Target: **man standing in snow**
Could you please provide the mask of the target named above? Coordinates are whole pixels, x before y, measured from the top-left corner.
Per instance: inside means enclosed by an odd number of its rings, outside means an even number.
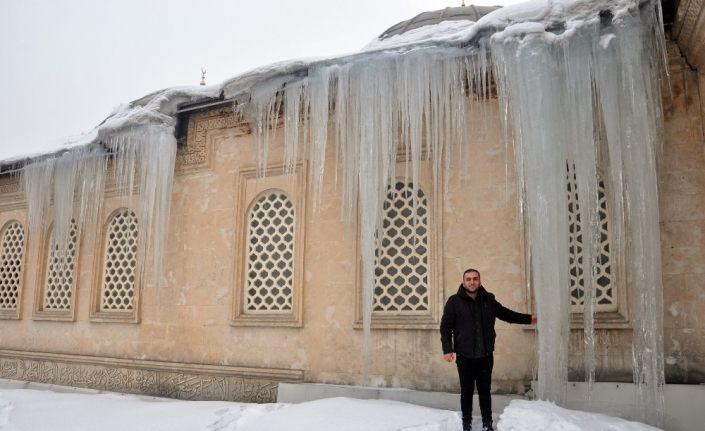
[[[463,431],[471,431],[473,394],[476,384],[478,392],[483,424],[483,431],[493,431],[490,388],[495,340],[495,320],[498,318],[509,323],[528,324],[536,324],[536,316],[516,312],[502,306],[482,285],[479,270],[467,269],[463,274],[462,282],[457,293],[449,297],[444,309],[440,329],[444,360],[448,362],[456,361],[461,387],[461,405],[463,425]]]

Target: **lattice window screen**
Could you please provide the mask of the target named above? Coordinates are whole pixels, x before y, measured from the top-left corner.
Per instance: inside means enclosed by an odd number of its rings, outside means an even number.
[[[68,242],[65,250],[59,250],[59,246],[55,241],[54,231],[51,234],[50,245],[47,255],[47,261],[46,286],[45,288],[43,306],[45,310],[70,310],[71,306],[71,299],[77,248],[77,226],[73,218],[71,222]]]
[[[115,214],[110,222],[106,233],[103,287],[101,305],[101,311],[129,311],[133,309],[134,305],[138,234],[138,223],[135,213],[125,207]]]
[[[583,274],[583,233],[581,229],[576,176],[573,165],[567,163],[567,180],[569,227],[569,256],[571,304],[573,312],[582,312],[585,293],[585,280]],[[617,302],[610,256],[610,240],[608,222],[607,196],[604,181],[598,180],[599,215],[600,231],[600,255],[598,259],[597,278],[597,285],[595,295],[595,311],[612,311],[616,309]]]
[[[0,309],[7,310],[16,310],[20,286],[24,248],[24,231],[22,225],[18,222],[12,222],[7,224],[2,234],[0,256]]]
[[[412,183],[397,181],[393,188],[389,187],[384,205],[384,216],[379,248],[376,252],[375,269],[375,282],[373,311],[377,314],[391,313],[395,314],[404,313],[427,312],[429,308],[429,282],[428,278],[429,262],[428,207],[424,192],[418,187],[416,191],[416,208],[414,208],[414,189]]]
[[[275,191],[260,196],[253,205],[248,215],[246,303],[245,312],[265,312],[270,313],[291,312],[293,303],[294,245],[295,210],[293,203],[284,192]]]

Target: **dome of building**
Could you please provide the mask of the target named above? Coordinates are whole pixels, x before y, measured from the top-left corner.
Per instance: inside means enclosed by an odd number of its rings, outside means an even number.
[[[444,21],[463,20],[467,20],[475,22],[484,16],[496,10],[501,8],[501,6],[482,6],[468,5],[470,6],[452,7],[447,7],[443,9],[421,13],[408,20],[400,22],[388,29],[379,36],[379,41],[393,36],[402,34],[410,30],[429,25],[434,25]]]

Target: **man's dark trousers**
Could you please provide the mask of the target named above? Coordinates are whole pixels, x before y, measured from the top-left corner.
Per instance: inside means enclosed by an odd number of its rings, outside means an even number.
[[[471,359],[458,354],[456,357],[456,363],[458,371],[461,388],[461,407],[464,427],[470,425],[472,421],[473,393],[476,385],[478,391],[480,408],[483,421],[492,421],[492,416],[491,397],[490,393],[493,364],[493,355],[480,358]]]

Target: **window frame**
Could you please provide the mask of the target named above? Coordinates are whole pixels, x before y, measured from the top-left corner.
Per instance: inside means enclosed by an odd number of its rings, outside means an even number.
[[[22,306],[27,257],[28,251],[27,245],[28,243],[28,232],[20,217],[15,214],[9,214],[5,217],[0,217],[0,247],[2,246],[1,242],[10,224],[15,223],[19,224],[23,232],[22,255],[20,265],[18,288],[16,303],[16,307],[13,309],[0,309],[0,319],[7,320],[20,320],[22,317]],[[0,248],[0,256],[4,250]]]
[[[41,260],[36,274],[35,304],[33,312],[33,320],[70,321],[75,321],[76,315],[76,299],[79,281],[79,265],[81,253],[81,232],[76,224],[76,233],[75,253],[73,265],[73,280],[70,289],[71,294],[70,305],[69,309],[45,309],[44,303],[47,289],[49,262],[49,255],[52,247],[54,227],[52,222],[43,233],[40,239],[41,248],[40,251]],[[70,221],[77,224],[73,217]]]
[[[138,211],[130,206],[129,203],[119,202],[123,205],[118,204],[112,207],[107,217],[103,217],[104,221],[100,230],[100,235],[97,239],[101,242],[94,247],[95,252],[96,250],[94,261],[94,282],[91,294],[90,320],[93,322],[140,323],[142,275],[142,270],[139,266],[140,258],[140,254],[144,252],[138,242],[137,257],[136,255],[137,264],[135,270],[135,279],[133,289],[133,306],[131,310],[103,310],[101,306],[104,287],[104,275],[106,259],[107,234],[111,223],[120,212],[127,210],[133,213],[136,219],[138,232],[140,228],[140,215]]]
[[[428,246],[428,297],[429,303],[427,312],[420,312],[416,311],[407,313],[385,314],[372,313],[371,322],[371,329],[395,329],[438,330],[443,304],[443,275],[441,269],[442,251],[442,193],[437,192],[443,188],[444,181],[442,172],[434,181],[432,173],[434,161],[427,157],[423,157],[419,164],[419,171],[417,187],[423,191],[427,200],[427,212],[428,220],[427,224]],[[355,306],[353,328],[358,329],[363,329],[363,290],[361,277],[362,269],[361,253],[357,252],[355,294]],[[401,181],[410,183],[414,180],[406,175],[410,170],[410,162],[404,154],[399,154],[395,166],[395,172],[399,174],[394,176],[394,183]],[[359,216],[358,219],[358,232],[356,244],[356,251],[360,248]]]
[[[284,165],[274,165],[268,166],[264,175],[255,167],[243,168],[237,172],[236,179],[235,252],[235,262],[231,325],[240,326],[303,327],[304,267],[305,237],[303,229],[306,219],[306,187],[307,167],[304,161],[293,165],[293,172],[287,172]],[[294,205],[294,242],[292,298],[291,312],[246,312],[247,279],[248,221],[251,208],[258,199],[273,190],[285,193]]]
[[[604,196],[606,218],[608,243],[610,251],[611,286],[613,293],[614,304],[602,308],[598,304],[594,305],[595,328],[616,327],[629,326],[626,289],[624,275],[615,264],[617,260],[613,254],[617,252],[612,245],[612,236],[609,228],[616,222],[610,207],[611,196],[604,179],[603,168],[606,164],[605,160],[600,160],[600,166],[598,166],[596,182],[597,190],[601,190]],[[584,319],[583,306],[573,306],[571,298],[571,327],[582,328]],[[570,175],[574,175],[574,167],[571,168],[571,162],[567,160],[568,172],[567,179],[571,187],[575,187],[575,182],[570,180]],[[577,204],[577,192],[571,189],[566,204]],[[604,184],[601,189],[600,183]],[[569,295],[572,297],[572,290]]]

